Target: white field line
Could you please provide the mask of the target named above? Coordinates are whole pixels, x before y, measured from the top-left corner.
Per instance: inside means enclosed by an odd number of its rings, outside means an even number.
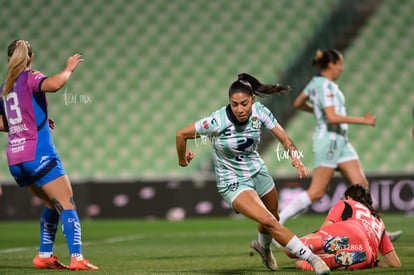
[[[127,242],[129,241],[142,239],[145,237],[142,235],[129,235],[131,236],[118,237],[114,237],[102,240],[96,241],[87,241],[82,243],[83,246],[95,245],[100,244],[110,244],[114,243]],[[0,249],[0,254],[15,253],[30,250],[36,250],[39,248],[37,247],[32,246],[28,247],[20,247],[4,249]],[[66,246],[66,244],[58,244],[55,246]]]
[[[155,237],[160,238],[168,238],[166,239],[175,238],[200,237],[200,238],[207,237],[221,237],[244,236],[255,236],[254,230],[243,231],[237,231],[227,230],[229,231],[216,232],[218,231],[212,232],[207,231],[201,232],[192,232],[170,233],[162,234]],[[153,237],[150,235],[130,235],[126,236],[121,236],[108,238],[103,240],[91,241],[86,241],[82,242],[83,246],[97,245],[104,244],[111,244],[132,241],[143,239],[147,237]],[[26,247],[17,247],[4,249],[0,249],[0,254],[16,253],[24,251],[33,250],[37,250],[39,246],[30,246]],[[66,244],[59,243],[54,246],[66,246]]]

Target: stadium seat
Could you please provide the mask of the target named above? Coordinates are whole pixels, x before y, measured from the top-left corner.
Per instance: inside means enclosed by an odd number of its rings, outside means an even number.
[[[154,176],[187,175],[211,165],[211,155],[209,145],[195,145],[194,140],[188,143],[198,155],[187,169],[178,168],[175,149],[175,131],[227,104],[227,88],[241,71],[252,73],[267,82],[276,82],[278,76],[289,64],[325,18],[335,1],[270,1],[265,0],[251,1],[196,1],[178,0],[166,2],[161,0],[148,1],[142,0],[135,1],[121,0],[103,5],[100,0],[55,2],[44,5],[16,0],[2,6],[1,29],[3,59],[8,44],[12,39],[23,38],[31,41],[35,54],[33,67],[49,75],[62,71],[67,57],[76,52],[83,53],[85,61],[74,73],[64,89],[57,94],[49,95],[50,116],[58,123],[53,135],[67,172],[77,179],[89,178]],[[410,119],[413,96],[406,92],[411,89],[409,72],[413,70],[411,47],[413,38],[407,34],[412,21],[413,4],[407,1],[400,5],[392,1],[382,3],[380,8],[346,52],[346,71],[339,82],[346,95],[349,114],[361,115],[372,109],[382,127],[391,126],[390,135],[381,134],[382,128],[351,126],[350,138],[356,146],[369,171],[389,171],[400,170],[403,161],[410,163],[409,150],[400,149],[410,145],[410,139],[400,125],[411,125]],[[287,131],[305,152],[307,166],[312,167],[311,138],[314,124],[312,115],[298,114],[287,126]],[[374,143],[376,147],[389,148],[384,144],[395,143],[395,132],[402,137],[394,149],[399,157],[392,161],[381,159],[379,151],[359,140],[368,137],[379,141]],[[275,161],[275,144],[266,149],[264,157],[274,174],[294,174],[289,163]],[[0,180],[12,180],[6,165],[0,165]],[[64,91],[78,96],[78,101],[69,104],[65,100]],[[80,96],[89,96],[92,101],[88,103],[79,101]],[[6,66],[0,66],[0,75],[5,75]],[[412,164],[406,164],[403,169],[414,169]],[[371,50],[374,43],[377,49]],[[5,147],[5,136],[2,142]]]
[[[350,125],[349,136],[360,157],[364,170],[368,173],[404,173],[411,172],[414,167],[412,156],[412,138],[410,132],[413,124],[411,112],[414,100],[414,94],[410,93],[411,85],[409,74],[414,65],[411,48],[414,43],[414,38],[408,34],[414,23],[411,15],[414,10],[414,4],[409,1],[385,1],[360,31],[358,36],[344,53],[345,63],[345,70],[338,82],[346,98],[348,115],[361,116],[370,110],[377,118],[377,124],[375,128],[358,125]],[[308,148],[312,147],[311,135],[305,133],[312,131],[315,124],[309,121],[310,115],[298,113],[289,123],[285,130],[291,134],[296,143],[306,146],[305,152],[312,153]],[[265,151],[270,169],[280,175],[291,163],[275,163],[272,159],[271,147]],[[304,163],[313,165],[313,155],[310,163],[306,157]]]

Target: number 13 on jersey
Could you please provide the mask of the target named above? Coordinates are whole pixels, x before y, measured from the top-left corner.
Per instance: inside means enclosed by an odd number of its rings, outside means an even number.
[[[12,105],[11,103],[10,108],[11,111],[14,111],[15,115],[14,118],[11,114],[7,113],[7,114],[8,120],[10,124],[17,124],[21,122],[22,122],[22,118],[21,111],[19,105],[19,101],[16,92],[12,91],[7,95],[6,100],[7,102],[12,101]],[[7,112],[7,108],[6,111]]]

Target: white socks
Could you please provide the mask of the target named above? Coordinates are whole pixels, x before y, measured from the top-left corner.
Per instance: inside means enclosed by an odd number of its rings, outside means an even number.
[[[82,254],[77,253],[73,253],[72,255],[71,253],[71,257],[75,257],[77,261],[82,261],[84,259]]]
[[[279,215],[280,219],[279,222],[280,224],[284,224],[288,219],[296,215],[308,207],[312,202],[308,195],[306,191],[303,191],[282,210]]]
[[[299,240],[297,236],[294,236],[288,243],[286,246],[288,250],[299,258],[308,262],[310,262],[317,257],[312,251]]]
[[[258,242],[260,246],[267,250],[268,249],[269,249],[273,239],[271,235],[267,234],[263,234],[259,232],[258,233]]]
[[[54,252],[38,252],[39,257],[42,258],[48,258],[52,257],[53,253]]]

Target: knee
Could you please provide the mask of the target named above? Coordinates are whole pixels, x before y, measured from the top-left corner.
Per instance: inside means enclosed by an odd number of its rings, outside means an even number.
[[[55,198],[52,199],[51,202],[55,209],[60,213],[65,210],[72,209],[76,209],[76,206],[72,196],[69,199],[59,200]]]

